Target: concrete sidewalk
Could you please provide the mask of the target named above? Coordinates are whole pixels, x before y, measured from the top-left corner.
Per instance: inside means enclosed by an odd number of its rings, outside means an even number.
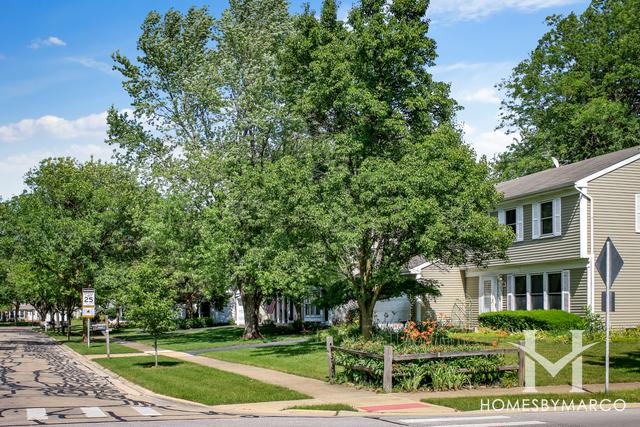
[[[482,388],[440,392],[425,391],[409,393],[392,393],[384,394],[340,384],[332,384],[319,380],[254,366],[229,362],[179,351],[160,350],[165,356],[249,377],[267,383],[284,387],[309,396],[313,399],[306,400],[271,402],[213,406],[214,410],[228,413],[269,415],[294,413],[299,415],[301,411],[286,410],[293,406],[300,405],[330,403],[343,403],[373,415],[426,415],[449,414],[457,411],[450,408],[424,403],[420,399],[430,398],[511,395],[516,396],[525,392],[524,388]],[[140,353],[123,354],[122,357],[148,354],[153,351],[152,347],[140,343],[120,341],[119,343],[140,351]],[[571,385],[558,385],[537,387],[538,393],[570,393]],[[609,385],[611,390],[620,390],[640,388],[640,382],[618,383]],[[586,392],[597,392],[603,390],[604,384],[588,384],[583,387]],[[347,413],[341,412],[340,415],[359,414],[363,413]],[[314,411],[304,411],[305,414],[313,415]],[[325,410],[317,412],[326,416]],[[91,359],[99,357],[94,354]]]

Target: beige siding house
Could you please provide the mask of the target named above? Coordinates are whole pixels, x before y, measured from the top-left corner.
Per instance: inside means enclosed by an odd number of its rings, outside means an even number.
[[[612,326],[617,327],[634,327],[640,325],[640,146],[573,163],[501,183],[496,187],[505,196],[497,212],[491,213],[500,223],[512,228],[516,237],[508,252],[508,260],[491,260],[484,269],[474,266],[452,267],[442,266],[424,261],[408,270],[418,277],[437,280],[441,285],[442,296],[434,301],[425,301],[420,306],[419,317],[437,317],[456,320],[460,325],[476,326],[479,313],[506,310],[560,309],[582,315],[588,305],[597,313],[602,313],[602,295],[604,285],[595,267],[595,261],[607,237],[611,238],[624,260],[624,265],[613,287],[615,294],[615,311],[612,315]]]

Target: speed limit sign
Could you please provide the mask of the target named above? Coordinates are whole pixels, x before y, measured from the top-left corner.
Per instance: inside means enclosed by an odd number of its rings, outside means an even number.
[[[92,288],[86,288],[82,290],[82,307],[83,317],[94,317],[95,309],[95,290]]]

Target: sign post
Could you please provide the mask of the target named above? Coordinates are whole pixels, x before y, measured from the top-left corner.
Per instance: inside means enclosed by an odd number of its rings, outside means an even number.
[[[107,314],[105,314],[106,337],[106,345],[107,355],[109,359],[110,357],[110,345],[109,328],[109,319]]]
[[[609,371],[610,349],[610,318],[612,295],[611,289],[614,281],[624,264],[623,260],[616,248],[611,239],[608,237],[600,253],[596,262],[596,267],[605,283],[605,320],[606,324],[605,343],[605,393],[609,392]]]
[[[91,320],[95,315],[95,290],[92,288],[83,288],[82,291],[82,317],[87,319],[87,346],[90,347],[90,340]]]

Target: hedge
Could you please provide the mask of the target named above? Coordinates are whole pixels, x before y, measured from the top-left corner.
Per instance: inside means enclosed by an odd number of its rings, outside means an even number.
[[[531,311],[520,310],[506,311],[484,313],[479,316],[479,325],[493,329],[509,331],[536,330],[544,330],[548,331],[578,329],[583,328],[583,321],[580,316],[560,310],[533,310]]]

